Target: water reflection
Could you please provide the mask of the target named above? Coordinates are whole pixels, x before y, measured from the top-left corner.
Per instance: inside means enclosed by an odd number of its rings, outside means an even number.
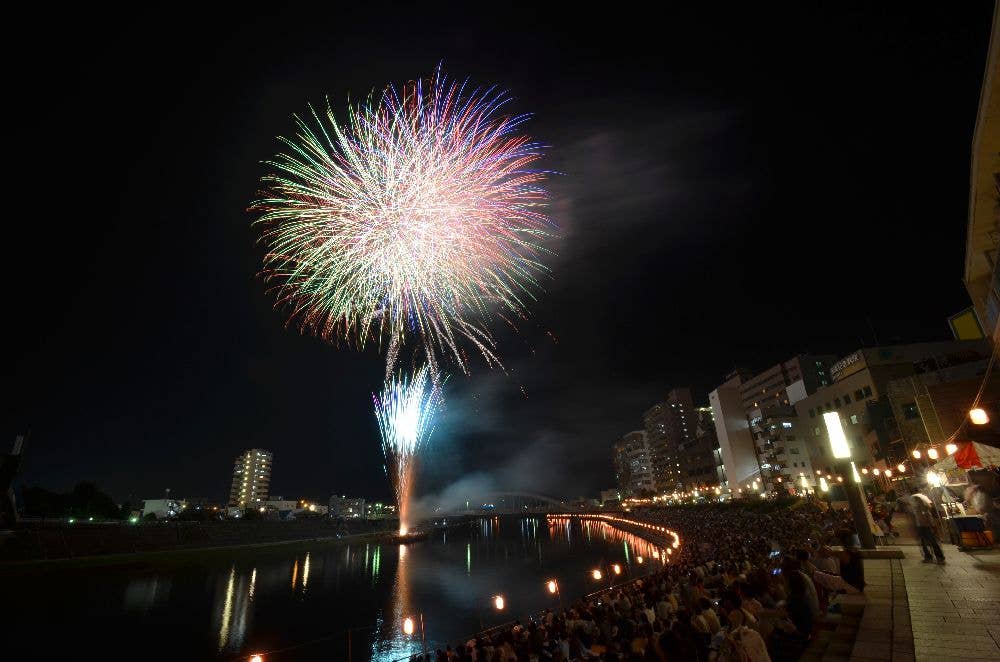
[[[145,614],[155,607],[163,603],[168,599],[171,580],[157,576],[131,579],[125,589],[123,602],[124,610]]]
[[[572,518],[554,517],[549,516],[548,520],[549,534],[551,541],[564,537],[569,545],[572,541],[572,528],[576,521],[582,529],[588,541],[596,536],[606,541],[621,543],[622,547],[622,556],[627,567],[649,563],[648,559],[654,559],[663,564],[668,562],[672,550],[668,547],[659,546],[629,532],[617,528],[605,522],[596,520],[576,520]]]
[[[378,635],[372,645],[372,661],[388,662],[405,658],[421,652],[420,629],[414,629],[413,633],[408,635],[403,632],[404,619],[411,618],[413,623],[419,623],[423,616],[416,612],[411,600],[410,573],[410,565],[407,560],[408,545],[399,544],[398,549],[398,560],[396,578],[388,620],[380,614],[376,620],[375,629]]]
[[[108,622],[121,623],[120,634],[103,646],[109,659],[125,658],[157,641],[154,658],[247,660],[252,652],[275,651],[264,659],[326,660],[346,658],[347,631],[351,630],[354,659],[396,660],[421,651],[421,615],[429,651],[455,643],[483,628],[537,614],[543,607],[556,607],[561,596],[569,601],[597,588],[589,572],[603,563],[619,563],[633,576],[660,566],[653,557],[670,555],[606,523],[523,517],[488,517],[400,548],[397,544],[305,545],[301,551],[280,548],[234,552],[231,557],[207,557],[203,563],[141,571],[93,571],[80,575],[68,589],[58,577],[37,577],[4,586],[22,608],[6,622],[39,645],[37,659],[73,659],[76,644]],[[408,637],[401,632],[404,617],[414,618],[414,633]],[[116,597],[111,603],[93,599],[99,590]],[[491,598],[504,595],[504,611],[498,612]],[[558,594],[551,593],[545,585],[550,579],[558,582]],[[65,633],[61,638],[46,637],[53,628]],[[170,636],[163,637],[165,622],[170,624]],[[56,604],[45,596],[61,595]]]
[[[235,564],[231,569],[224,583],[224,589],[217,589],[215,604],[213,611],[213,628],[218,634],[217,652],[230,652],[240,650],[246,637],[251,620],[257,576],[256,567],[248,573],[238,571]]]

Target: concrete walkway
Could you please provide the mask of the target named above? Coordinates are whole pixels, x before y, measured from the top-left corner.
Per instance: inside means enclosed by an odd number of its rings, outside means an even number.
[[[943,566],[923,563],[919,546],[900,545],[904,559],[865,559],[867,603],[860,621],[850,658],[842,657],[832,650],[822,659],[829,660],[915,662],[982,660],[1000,660],[1000,549],[968,553],[959,551],[955,545],[942,545],[948,562]]]
[[[903,547],[905,558],[901,562],[906,585],[917,662],[946,659],[952,662],[967,660],[1000,660],[1000,550],[988,550],[966,553],[951,545],[943,545],[947,563],[943,566],[922,563],[919,547]]]

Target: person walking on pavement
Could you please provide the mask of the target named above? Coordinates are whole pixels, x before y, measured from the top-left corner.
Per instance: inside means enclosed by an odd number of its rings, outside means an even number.
[[[942,550],[936,538],[933,528],[936,511],[930,499],[921,493],[915,493],[904,499],[900,500],[907,508],[913,519],[923,554],[925,563],[934,562],[935,558],[938,564],[945,564],[945,558]]]

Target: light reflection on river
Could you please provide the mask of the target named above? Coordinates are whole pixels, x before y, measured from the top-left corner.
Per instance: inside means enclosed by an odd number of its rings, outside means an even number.
[[[621,563],[624,577],[654,570],[654,548],[645,541],[602,522],[536,518],[493,517],[409,545],[364,543],[336,546],[316,544],[294,551],[278,548],[234,552],[229,556],[187,557],[184,564],[153,568],[77,570],[31,577],[2,579],[11,589],[13,611],[5,617],[32,655],[43,657],[69,656],[88,648],[114,659],[131,655],[144,659],[246,659],[254,652],[265,652],[265,660],[347,659],[348,646],[354,659],[396,660],[421,651],[419,621],[424,618],[428,650],[457,643],[478,630],[532,614],[607,585],[608,576],[596,583],[589,572],[603,563]],[[412,616],[416,625],[413,637],[402,634],[403,618]],[[548,595],[544,582],[557,579],[562,596]],[[499,593],[505,597],[505,610],[498,613],[490,599]],[[109,637],[108,624],[114,624],[114,635]]]

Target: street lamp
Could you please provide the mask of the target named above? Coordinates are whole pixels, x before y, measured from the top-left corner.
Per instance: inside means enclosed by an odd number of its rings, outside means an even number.
[[[602,572],[598,569],[593,569],[595,570],[592,570],[591,574],[594,580],[599,581],[601,580],[603,576]]]
[[[493,599],[494,604],[495,608],[499,611],[503,611],[505,604],[504,597],[501,595],[496,595]]]
[[[985,410],[977,407],[970,410],[969,414],[971,422],[975,425],[984,425],[988,424],[990,419]]]
[[[867,549],[874,549],[875,545],[873,532],[874,526],[870,512],[865,505],[860,483],[855,483],[854,490],[849,486],[846,490],[853,517],[854,523],[863,547]],[[851,450],[838,412],[827,412],[823,414],[833,457],[840,461],[839,473],[846,474],[846,469],[851,458]]]

